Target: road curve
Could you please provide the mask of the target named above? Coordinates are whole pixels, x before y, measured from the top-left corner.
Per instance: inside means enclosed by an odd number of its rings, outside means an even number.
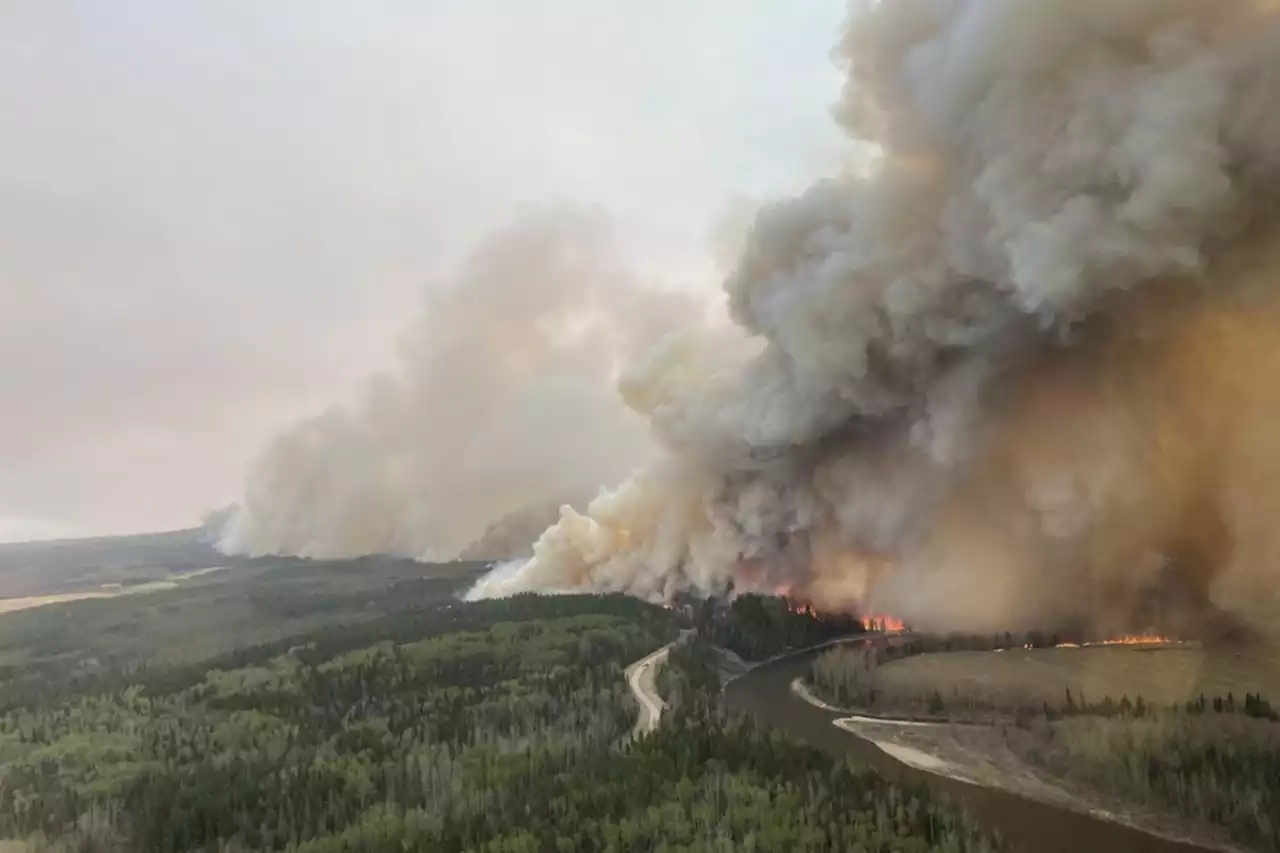
[[[632,734],[634,739],[655,730],[667,705],[657,692],[655,680],[657,671],[666,661],[673,646],[687,638],[693,631],[685,628],[677,639],[628,666],[625,671],[627,681],[640,706],[637,721]],[[805,653],[820,651],[834,645],[848,642],[854,639],[865,639],[875,635],[870,634],[836,638],[804,649],[787,651],[763,661],[748,664],[738,659],[745,667],[744,674],[757,667]]]
[[[637,738],[652,731],[657,727],[666,704],[657,693],[655,682],[656,671],[667,659],[674,642],[666,645],[627,667],[625,672],[628,683],[640,706],[637,722],[633,731],[633,737]]]

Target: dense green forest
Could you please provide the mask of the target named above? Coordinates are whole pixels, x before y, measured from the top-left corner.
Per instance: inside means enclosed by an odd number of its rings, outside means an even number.
[[[837,638],[861,633],[865,630],[857,618],[848,614],[829,614],[815,611],[785,597],[743,594],[734,598],[725,611],[713,614],[716,602],[706,602],[698,621],[700,634],[719,646],[733,652],[748,661],[761,661],[785,652],[817,645]]]
[[[658,731],[636,742],[629,736],[638,710],[621,670],[678,634],[672,613],[625,597],[526,597],[470,604],[443,600],[219,654],[208,662],[137,665],[130,684],[52,680],[0,715],[0,840],[5,853],[197,853],[267,851],[306,853],[645,851],[993,850],[999,847],[925,792],[897,789],[874,775],[727,716],[721,706],[714,651],[704,641],[676,648],[663,682],[680,695]]]
[[[499,813],[508,795],[525,808],[516,775],[549,773],[616,744],[634,722],[635,704],[621,675],[623,665],[673,637],[676,630],[664,611],[624,598],[592,599],[523,597],[506,601],[442,606],[431,624],[418,624],[419,639],[402,643],[408,627],[395,620],[319,632],[313,641],[278,654],[271,648],[256,650],[259,660],[232,670],[211,669],[197,682],[158,693],[137,685],[33,711],[14,711],[0,718],[0,763],[6,768],[0,796],[0,837],[33,838],[32,849],[43,849],[40,837],[62,839],[65,849],[184,851],[219,849],[229,843],[250,850],[325,850],[325,839],[365,835],[372,821],[381,833],[390,822],[422,839],[418,849],[465,849],[483,840],[478,817]],[[379,634],[392,639],[363,645]]]
[[[186,666],[197,677],[210,667],[235,668],[258,648],[274,644],[283,651],[311,632],[334,630],[334,626],[372,625],[375,638],[389,618],[405,625],[408,637],[467,586],[484,570],[484,563],[428,564],[378,557],[341,561],[315,561],[273,558],[249,561],[190,580],[169,591],[71,603],[4,614],[0,621],[0,711],[63,700],[70,691],[85,695],[115,691],[135,683],[151,681]]]
[[[695,635],[688,641],[677,643],[672,647],[665,666],[660,669],[655,680],[659,695],[673,712],[686,716],[701,716],[718,709],[721,688],[720,667],[720,656],[716,648],[702,636]]]

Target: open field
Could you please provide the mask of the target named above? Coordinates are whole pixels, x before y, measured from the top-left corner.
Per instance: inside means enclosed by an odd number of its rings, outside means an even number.
[[[118,583],[104,584],[96,590],[12,598],[0,598],[0,615],[55,604],[67,603],[84,600],[113,598],[124,595],[144,594],[176,589],[179,584],[194,578],[225,570],[225,566],[214,566],[173,576],[167,580],[160,580],[126,586]]]
[[[875,683],[886,697],[920,697],[936,691],[944,698],[987,699],[999,704],[1018,705],[1060,704],[1069,688],[1078,702],[1082,694],[1086,700],[1142,696],[1147,703],[1158,705],[1180,704],[1194,698],[1258,693],[1280,700],[1280,652],[1256,650],[1245,652],[1210,651],[1195,645],[1161,647],[1113,646],[1081,648],[1013,649],[1001,652],[960,652],[921,655],[893,661],[875,669]]]

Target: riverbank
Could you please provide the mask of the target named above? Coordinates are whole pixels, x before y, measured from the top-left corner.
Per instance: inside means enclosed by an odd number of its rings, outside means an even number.
[[[834,724],[852,715],[811,705],[791,692],[791,682],[804,675],[816,652],[809,651],[758,666],[726,685],[726,698],[731,709],[751,713],[766,724],[787,732],[799,740],[874,768],[887,778],[911,785],[923,784],[963,805],[980,823],[1000,833],[1015,850],[1031,853],[1190,853],[1233,848],[1205,846],[1154,835],[1117,821],[1105,819],[1000,788],[954,778],[906,763],[869,741]],[[925,752],[929,751],[907,741],[898,742]],[[878,739],[893,740],[888,734]],[[923,726],[912,730],[927,731]]]
[[[945,722],[867,714],[831,705],[816,695],[801,675],[791,680],[790,692],[806,704],[838,716],[833,725],[876,746],[879,750],[913,768],[966,783],[993,788],[1130,827],[1167,840],[1189,843],[1222,853],[1246,853],[1247,849],[1190,821],[1154,811],[1119,807],[1097,793],[1037,769],[1009,748],[1007,727],[998,723]]]
[[[722,683],[726,686],[733,681],[759,668],[802,655],[815,654],[838,645],[861,641],[883,636],[881,633],[862,633],[839,637],[811,646],[785,651],[761,661],[746,661],[731,650],[717,646],[716,649],[726,664],[721,669]]]

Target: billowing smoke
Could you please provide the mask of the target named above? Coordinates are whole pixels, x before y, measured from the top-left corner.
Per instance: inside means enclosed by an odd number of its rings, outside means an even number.
[[[328,558],[380,552],[432,559],[463,555],[495,559],[525,552],[561,502],[585,504],[605,485],[619,481],[653,454],[643,421],[624,406],[615,388],[619,365],[646,349],[677,322],[695,319],[699,309],[689,296],[646,289],[625,273],[602,217],[587,211],[534,211],[491,237],[473,253],[454,282],[430,292],[426,309],[401,342],[399,371],[374,378],[355,405],[335,408],[279,437],[256,466],[243,501],[224,528],[220,547],[231,553],[283,553]]]
[[[834,178],[760,212],[725,291],[739,336],[672,335],[632,364],[618,384],[626,403],[648,420],[662,453],[620,487],[597,498],[583,515],[567,507],[525,564],[505,566],[477,586],[475,597],[543,589],[620,590],[659,600],[683,589],[790,588],[820,602],[892,611],[918,626],[979,629],[1082,619],[1102,623],[1199,618],[1221,609],[1263,626],[1275,612],[1280,557],[1280,231],[1272,227],[1280,191],[1280,8],[1261,0],[886,0],[854,3],[838,55],[849,71],[837,118],[855,139],[876,145],[880,156],[865,174]]]

